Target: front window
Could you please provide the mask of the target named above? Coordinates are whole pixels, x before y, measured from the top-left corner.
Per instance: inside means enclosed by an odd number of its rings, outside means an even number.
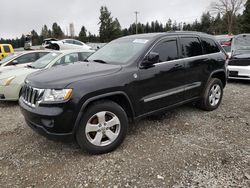
[[[78,53],[72,53],[64,56],[58,60],[56,62],[53,66],[60,65],[68,64],[73,63],[79,61]]]
[[[56,52],[52,52],[48,54],[39,59],[33,63],[32,63],[31,67],[38,69],[41,69],[46,67],[47,66],[54,60],[59,56],[62,54],[57,52]]]
[[[4,58],[0,61],[0,65],[2,65],[15,58],[20,54],[15,53],[13,54],[12,54]]]
[[[34,62],[36,59],[36,54],[34,53],[28,53],[30,54],[26,54],[17,58],[16,57],[16,62],[19,64],[27,63]]]
[[[153,52],[158,53],[159,55],[160,62],[163,62],[175,60],[179,58],[178,55],[177,41],[175,38],[174,40],[170,40],[159,43],[153,50]]]
[[[144,49],[144,48],[148,42],[148,40],[146,39],[118,39],[106,45],[102,48],[100,49],[88,58],[89,61],[102,60],[100,61],[105,62],[111,64],[126,64],[133,58],[138,55],[140,51]]]

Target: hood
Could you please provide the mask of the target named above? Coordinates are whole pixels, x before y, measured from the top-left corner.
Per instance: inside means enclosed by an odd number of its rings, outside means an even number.
[[[248,51],[244,53],[238,53],[237,55],[237,52],[234,52],[234,55],[233,53],[232,58],[237,59],[250,59],[250,51]]]
[[[20,76],[24,76],[39,70],[40,69],[35,69],[24,67],[16,67],[15,69],[11,69],[5,70],[2,72],[0,72],[0,80],[3,79],[4,79],[14,76],[18,77]]]
[[[54,67],[50,69],[40,71],[32,74],[27,77],[27,82],[34,87],[41,88],[45,88],[43,89],[50,88],[59,89],[64,88],[68,85],[74,82],[87,79],[95,78],[111,74],[117,72],[123,67],[120,65],[103,64],[94,62],[77,62],[77,63],[65,65],[60,65],[56,67]]]

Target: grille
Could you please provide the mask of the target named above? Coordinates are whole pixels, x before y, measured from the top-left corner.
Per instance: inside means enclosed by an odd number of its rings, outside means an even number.
[[[41,101],[43,95],[45,90],[43,89],[39,89],[31,87],[32,86],[25,85],[22,90],[22,98],[25,103],[30,106],[35,107],[38,102]]]
[[[233,59],[229,61],[229,65],[236,66],[250,66],[250,59]]]

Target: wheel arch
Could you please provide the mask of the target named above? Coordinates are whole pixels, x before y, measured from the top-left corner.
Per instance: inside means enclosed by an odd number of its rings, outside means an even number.
[[[221,80],[223,84],[224,89],[227,83],[227,75],[225,71],[226,70],[218,70],[213,72],[212,73],[210,76],[209,80],[207,81],[208,83],[211,78],[217,78]]]
[[[109,100],[114,102],[121,106],[123,108],[127,115],[129,119],[134,120],[135,116],[134,110],[132,105],[131,101],[125,92],[119,91],[118,92],[114,92],[96,96],[91,98],[90,98],[83,103],[79,112],[77,116],[73,131],[75,133],[79,126],[80,120],[81,122],[82,114],[83,114],[85,109],[86,109],[91,105],[97,102],[105,100]]]

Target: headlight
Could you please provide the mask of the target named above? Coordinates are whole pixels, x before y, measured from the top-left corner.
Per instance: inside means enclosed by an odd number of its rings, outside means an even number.
[[[13,76],[11,77],[10,77],[3,82],[4,87],[5,86],[9,86],[11,83],[11,82],[17,77]]]
[[[71,98],[72,93],[72,89],[64,89],[60,90],[52,89],[46,89],[44,93],[42,102],[62,102],[66,101]]]

